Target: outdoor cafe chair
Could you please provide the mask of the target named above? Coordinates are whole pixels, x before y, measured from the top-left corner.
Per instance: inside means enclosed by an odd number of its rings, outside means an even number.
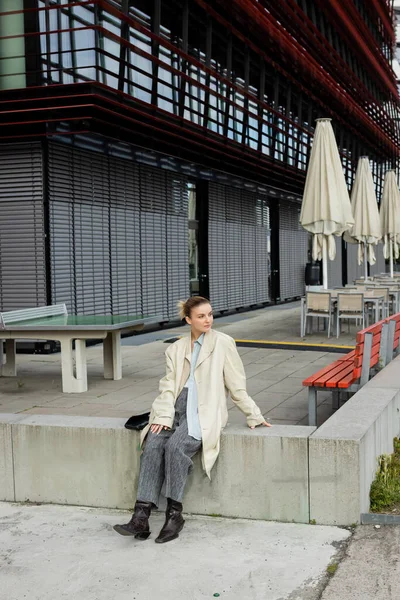
[[[379,287],[376,286],[372,287],[366,287],[366,292],[368,292],[368,295],[371,295],[375,297],[383,297],[383,305],[384,313],[382,316],[382,318],[390,316],[389,315],[390,292],[388,287]]]
[[[363,330],[365,326],[364,293],[339,293],[337,297],[337,313],[336,317],[337,331],[337,337],[339,337],[340,331],[340,319],[347,319],[349,323],[349,331],[350,329],[350,319],[356,319],[356,324],[359,319],[362,323]]]
[[[307,318],[317,317],[319,318],[328,319],[328,337],[330,337],[331,323],[333,312],[331,298],[331,294],[328,292],[306,292],[306,299],[305,314],[304,316],[302,337],[305,337],[307,326]]]

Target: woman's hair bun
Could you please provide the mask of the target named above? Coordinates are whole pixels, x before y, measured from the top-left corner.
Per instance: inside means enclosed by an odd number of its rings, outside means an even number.
[[[183,320],[186,317],[190,317],[191,311],[194,308],[202,304],[209,303],[209,299],[199,296],[192,296],[186,300],[181,300],[177,302],[177,305],[179,317]]]
[[[179,300],[177,303],[178,313],[179,317],[183,320],[184,319],[186,315],[185,312],[185,307],[186,301],[183,300]]]

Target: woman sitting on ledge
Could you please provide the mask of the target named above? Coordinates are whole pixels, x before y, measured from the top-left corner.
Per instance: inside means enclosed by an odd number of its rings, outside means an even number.
[[[153,403],[148,426],[142,431],[141,443],[146,439],[141,460],[137,498],[133,515],[129,523],[113,527],[121,535],[129,535],[144,540],[150,536],[149,519],[152,508],[157,507],[162,486],[165,479],[167,503],[166,520],[155,542],[164,543],[177,538],[184,525],[182,500],[188,474],[193,464],[191,459],[202,447],[202,466],[208,477],[219,453],[221,432],[228,420],[226,400],[227,389],[233,401],[247,417],[247,424],[252,430],[257,425],[271,426],[264,419],[258,407],[247,393],[244,369],[234,341],[231,337],[221,332],[212,330],[213,316],[211,305],[206,298],[195,296],[179,303],[180,315],[191,327],[191,333],[169,346],[166,352],[166,375],[160,380],[160,394]]]

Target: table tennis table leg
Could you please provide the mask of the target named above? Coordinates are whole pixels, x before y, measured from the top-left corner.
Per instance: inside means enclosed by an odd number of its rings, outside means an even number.
[[[72,338],[68,336],[60,338],[61,350],[62,384],[63,393],[80,393],[88,390],[87,381],[86,347],[85,340],[79,339],[75,339],[76,359],[76,377],[74,374],[74,366],[72,346]]]
[[[122,379],[121,341],[121,336],[120,331],[114,331],[108,333],[106,337],[103,341],[103,351],[104,373],[104,378],[109,379],[118,380]]]
[[[86,341],[83,339],[75,339],[75,358],[76,368],[75,366],[76,374],[76,378],[84,388],[84,392],[88,389],[87,380],[87,372],[86,349]]]
[[[7,376],[12,377],[16,376],[16,344],[15,340],[11,339],[5,339],[5,350],[6,362],[2,364],[1,372],[3,376]]]

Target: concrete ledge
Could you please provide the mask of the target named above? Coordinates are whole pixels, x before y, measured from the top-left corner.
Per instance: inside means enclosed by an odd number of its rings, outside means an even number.
[[[365,514],[361,514],[361,524],[366,524],[366,525],[370,524],[385,525],[400,525],[400,515],[385,514],[377,513],[367,513]]]
[[[69,417],[58,415],[32,415],[11,426],[14,463],[15,500],[81,505],[115,508],[132,508],[139,465],[138,435],[130,435],[124,427],[125,419],[82,417]]]
[[[399,356],[358,392],[314,433],[309,438],[310,513],[310,518],[321,524],[346,525],[360,522],[361,514],[369,512],[369,491],[377,469],[377,459],[381,454],[393,452],[393,438],[400,433],[400,382],[398,375],[400,364]]]
[[[130,508],[134,505],[139,465],[139,433],[124,429],[125,419],[47,415],[4,415],[0,416],[0,450],[4,448],[4,456],[0,465],[0,500],[30,501],[114,508]],[[308,471],[308,437],[316,428],[278,425],[271,429],[257,429],[251,432],[244,427],[230,426],[222,434],[221,453],[210,482],[201,470],[200,457],[196,457],[195,468],[189,479],[185,503],[185,511],[201,514],[219,514],[225,516],[300,522],[309,522]]]
[[[305,426],[281,426],[277,425],[269,430],[259,428],[250,433],[243,427],[229,426],[222,435],[220,456],[211,474],[211,481],[201,472],[199,456],[193,473],[189,480],[185,500],[185,504],[191,512],[198,514],[218,514],[237,517],[309,523],[308,472],[308,437],[316,428]]]
[[[24,417],[14,414],[2,414],[0,421],[0,500],[11,501],[15,501],[14,474],[12,440],[12,430],[11,425],[20,421]]]

